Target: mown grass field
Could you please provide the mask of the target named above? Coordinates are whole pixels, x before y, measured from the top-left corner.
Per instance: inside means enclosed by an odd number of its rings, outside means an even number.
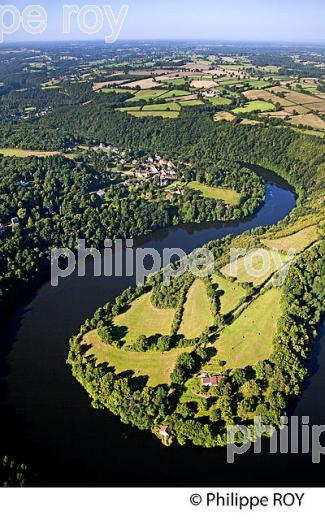
[[[115,87],[117,88],[111,87],[105,87],[101,89],[100,92],[109,94],[114,93],[118,94],[121,93],[134,93],[134,91],[130,89],[126,89]]]
[[[227,368],[242,368],[248,365],[253,365],[258,362],[269,358],[272,352],[273,346],[273,341],[277,328],[277,323],[281,315],[281,289],[277,288],[272,288],[265,293],[261,295],[230,325],[224,329],[214,346],[218,350],[217,359],[227,361]]]
[[[41,157],[45,157],[57,155],[61,152],[49,151],[43,151],[27,150],[17,149],[3,148],[1,149],[0,150],[0,155],[3,155],[9,157],[23,157],[21,158],[32,156]]]
[[[159,97],[159,99],[164,99],[166,98],[177,97],[187,96],[191,93],[188,91],[184,90],[180,90],[174,89],[176,90],[172,90],[168,91]]]
[[[185,79],[181,78],[177,79],[169,79],[167,78],[162,81],[163,83],[167,83],[176,87],[179,87],[187,84],[188,83]]]
[[[198,191],[206,198],[218,200],[223,200],[226,204],[233,205],[237,205],[240,201],[241,195],[234,190],[225,188],[211,187],[196,181],[193,181],[188,184],[188,186],[190,189]]]
[[[149,376],[149,385],[153,387],[162,384],[170,384],[170,376],[175,366],[178,357],[184,352],[190,352],[192,348],[180,349],[174,349],[168,352],[163,353],[159,352],[129,352],[109,346],[102,343],[96,331],[92,331],[85,335],[83,342],[91,347],[86,355],[94,355],[98,364],[107,363],[115,368],[117,374],[132,370],[136,376]]]
[[[133,98],[130,99],[125,103],[133,101],[132,102],[143,100],[155,99],[168,92],[166,89],[148,89],[150,90],[145,90],[139,91],[134,94]]]
[[[281,268],[285,260],[285,256],[279,252],[275,258],[271,251],[263,248],[260,248],[245,255],[228,264],[221,269],[221,272],[226,276],[233,276],[240,282],[251,282],[256,287],[262,284],[276,271]]]
[[[135,117],[153,117],[172,118],[176,118],[180,115],[180,111],[151,111],[147,110],[149,111],[135,111],[129,112],[127,113]]]
[[[213,317],[211,311],[209,298],[208,297],[205,283],[200,279],[196,279],[188,293],[186,302],[184,308],[183,319],[178,332],[186,338],[191,339],[198,337],[203,333],[205,329],[213,325]]]
[[[210,103],[215,106],[220,106],[229,105],[233,102],[231,100],[225,97],[221,97],[217,98],[215,97],[213,98],[207,98]]]
[[[257,111],[265,112],[272,111],[276,108],[275,107],[272,103],[266,101],[258,100],[254,100],[256,101],[251,101],[247,103],[244,107],[238,107],[232,111],[236,114],[242,114]]]
[[[114,319],[114,324],[119,327],[127,327],[127,334],[123,339],[126,345],[129,345],[133,343],[142,335],[149,337],[157,334],[166,335],[170,335],[171,327],[175,312],[173,309],[160,309],[153,306],[151,302],[151,293],[147,293],[133,302],[130,309],[125,313],[118,316]]]
[[[232,282],[228,279],[226,279],[218,274],[214,274],[212,278],[213,283],[218,286],[217,291],[222,291],[223,295],[220,298],[221,310],[221,314],[225,315],[236,309],[239,305],[242,299],[246,296],[246,292],[244,288],[239,284],[235,282]]]
[[[178,103],[173,102],[169,102],[169,103],[156,104],[152,105],[145,105],[142,110],[143,112],[150,111],[156,111],[154,112],[161,111],[179,111],[180,107]]]
[[[199,100],[187,100],[185,101],[179,101],[179,103],[182,107],[193,106],[200,106],[204,105],[203,101]]]
[[[134,112],[138,112],[142,110],[142,107],[140,106],[134,106],[130,107],[123,107],[118,109],[118,111],[125,112],[129,112],[127,113]]]
[[[271,86],[273,84],[268,81],[264,80],[251,80],[250,82],[249,80],[249,85],[253,88],[266,88]]]
[[[266,246],[270,248],[276,249],[287,252],[290,249],[294,249],[298,252],[301,252],[313,243],[317,241],[319,237],[317,230],[317,226],[310,226],[298,232],[288,236],[282,238],[270,239],[265,239],[261,242]]]

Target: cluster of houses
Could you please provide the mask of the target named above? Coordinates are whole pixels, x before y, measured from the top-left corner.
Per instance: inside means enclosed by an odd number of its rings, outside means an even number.
[[[178,176],[176,172],[176,166],[172,161],[164,159],[158,155],[154,155],[144,159],[138,159],[129,160],[132,168],[129,173],[129,179],[124,182],[126,186],[133,183],[132,177],[142,183],[154,180],[156,181],[159,187],[166,187],[178,179]],[[94,147],[94,150],[100,151],[114,157],[122,167],[128,164],[127,152],[119,150],[119,148],[112,145],[106,145],[103,143],[99,143],[101,145]]]
[[[43,117],[47,115],[50,109],[50,107],[49,107],[42,110],[35,112],[32,111],[31,113],[24,114],[20,116],[20,119],[25,120],[27,120],[31,118],[31,117],[35,118],[39,118]]]
[[[218,95],[215,91],[211,90],[206,90],[208,91],[204,91],[202,94],[203,97],[210,98],[218,97]]]
[[[173,162],[169,160],[162,159],[158,154],[153,157],[149,157],[135,172],[135,177],[142,179],[149,180],[156,180],[158,185],[161,187],[165,187],[177,180],[178,178],[176,171],[176,168]]]

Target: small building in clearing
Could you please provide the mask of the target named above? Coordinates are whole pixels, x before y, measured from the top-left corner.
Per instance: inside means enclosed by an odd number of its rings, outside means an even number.
[[[166,439],[169,439],[170,434],[169,433],[169,427],[167,426],[162,426],[159,431],[160,435]]]
[[[209,376],[208,374],[203,374],[201,377],[202,385],[206,387],[218,387],[223,380],[224,380],[224,376],[220,375]]]

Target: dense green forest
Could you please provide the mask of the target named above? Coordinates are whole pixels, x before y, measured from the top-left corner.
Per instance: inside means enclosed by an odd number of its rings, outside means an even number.
[[[101,201],[89,193],[109,181],[106,174],[82,162],[76,162],[61,157],[20,159],[1,158],[1,195],[0,214],[2,223],[18,215],[21,223],[14,228],[12,236],[1,240],[1,300],[3,306],[15,287],[22,293],[43,279],[48,265],[50,246],[65,246],[73,248],[80,233],[95,246],[102,244],[104,228],[106,237],[134,237],[162,227],[183,222],[214,220],[227,220],[252,214],[262,202],[260,187],[253,175],[249,178],[244,172],[239,182],[225,166],[221,159],[247,162],[272,168],[286,178],[296,189],[299,195],[298,210],[300,214],[319,211],[321,194],[324,183],[325,164],[323,160],[324,145],[320,139],[298,135],[291,130],[258,126],[250,127],[225,123],[216,124],[204,113],[189,112],[176,120],[140,120],[90,104],[77,110],[69,108],[45,118],[36,124],[26,123],[25,129],[17,125],[17,134],[7,128],[11,146],[23,138],[23,146],[39,148],[49,136],[51,149],[63,135],[70,141],[91,142],[110,142],[126,149],[154,151],[190,164],[194,174],[187,174],[189,179],[194,175],[211,181],[212,172],[214,185],[227,178],[232,187],[246,191],[248,199],[235,209],[203,199],[190,190],[174,205],[161,200],[137,202],[132,194],[121,197],[120,189],[113,189],[110,200]],[[60,118],[59,132],[53,129],[59,124],[55,118]],[[222,175],[218,181],[218,164]]]
[[[264,202],[264,189],[262,181],[257,175],[238,164],[222,161],[210,166],[209,171],[200,168],[185,170],[185,180],[197,179],[212,185],[226,185],[242,192],[240,203],[235,206],[228,206],[223,201],[204,199],[198,192],[185,188],[183,195],[170,200],[166,199],[163,192],[158,192],[154,183],[127,188],[116,181],[101,159],[90,157],[91,166],[87,158],[77,161],[58,156],[46,158],[0,158],[0,223],[4,224],[1,229],[0,258],[0,307],[4,309],[17,300],[17,291],[22,296],[50,275],[50,249],[57,247],[68,247],[75,251],[80,238],[85,239],[88,246],[101,248],[105,239],[128,238],[144,235],[154,230],[181,223],[215,221],[226,221],[252,215]],[[104,186],[108,190],[102,200],[95,192]],[[12,218],[18,218],[17,225],[9,227]]]

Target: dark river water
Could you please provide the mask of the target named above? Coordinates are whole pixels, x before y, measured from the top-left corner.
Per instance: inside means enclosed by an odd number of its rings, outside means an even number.
[[[87,276],[81,279],[74,275],[61,280],[56,289],[48,283],[40,288],[29,303],[16,309],[0,332],[1,348],[1,424],[0,433],[2,450],[19,456],[35,470],[42,485],[63,486],[178,486],[324,485],[324,464],[312,464],[311,455],[270,455],[265,441],[261,454],[247,453],[239,457],[233,465],[226,463],[226,449],[210,450],[191,446],[166,448],[149,432],[142,432],[124,425],[107,411],[92,410],[88,395],[72,377],[66,362],[69,338],[77,331],[81,323],[99,307],[118,294],[133,281],[128,278],[94,278],[91,265],[87,264]],[[257,226],[271,225],[284,218],[295,206],[295,195],[286,182],[270,172],[259,169],[266,182],[266,203],[254,217],[240,223],[189,225],[159,231],[136,241],[136,245],[156,248],[160,251],[166,247],[179,247],[188,252],[211,240],[230,234],[238,234]],[[321,329],[319,340],[314,349],[311,364],[311,376],[302,395],[293,408],[292,413],[299,416],[309,415],[311,424],[322,424],[325,420],[324,380],[325,370],[324,329]]]

